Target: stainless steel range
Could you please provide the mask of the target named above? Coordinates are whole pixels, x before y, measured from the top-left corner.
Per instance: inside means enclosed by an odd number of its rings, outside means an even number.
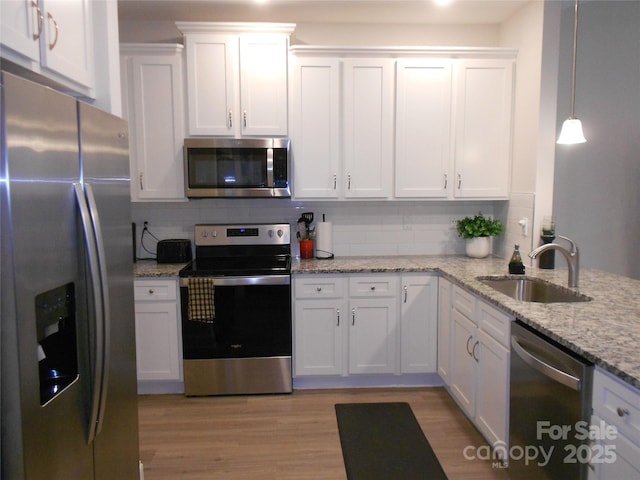
[[[292,369],[291,365],[292,343],[290,225],[286,224],[212,225],[195,225],[195,260],[180,271],[185,396],[239,394],[290,393],[292,389]]]

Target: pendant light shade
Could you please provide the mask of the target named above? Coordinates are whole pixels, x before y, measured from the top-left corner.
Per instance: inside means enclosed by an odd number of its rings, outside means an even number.
[[[576,118],[567,118],[564,122],[559,136],[557,142],[559,144],[570,144],[585,143],[586,139],[583,133],[582,124],[580,120]]]
[[[584,136],[581,121],[575,117],[575,95],[576,73],[577,40],[578,20],[578,0],[575,0],[574,19],[573,55],[572,74],[571,103],[571,111],[568,119],[564,121],[560,135],[557,141],[558,144],[574,144],[587,142]]]

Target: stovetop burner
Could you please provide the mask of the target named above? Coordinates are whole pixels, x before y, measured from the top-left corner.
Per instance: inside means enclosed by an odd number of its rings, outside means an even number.
[[[289,275],[291,268],[290,245],[290,226],[286,224],[280,224],[258,225],[195,225],[195,235],[196,255],[194,260],[180,271],[180,277],[201,276],[240,276]]]

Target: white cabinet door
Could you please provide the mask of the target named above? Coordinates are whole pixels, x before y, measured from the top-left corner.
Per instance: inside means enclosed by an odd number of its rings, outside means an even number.
[[[185,39],[187,62],[188,131],[190,135],[239,136],[287,136],[287,59],[288,37],[283,34],[248,34],[196,33],[187,32]]]
[[[52,72],[54,80],[58,80],[71,81],[75,85],[86,87],[89,93],[94,86],[93,40],[94,33],[91,0],[3,0],[1,7],[1,36],[2,46],[10,49],[19,56],[8,56],[24,67],[49,76],[47,72]]]
[[[299,199],[307,198],[334,199],[339,197],[338,183],[341,163],[340,152],[341,139],[340,106],[340,61],[333,58],[321,58],[293,57],[291,91],[291,146],[293,154],[293,196]]]
[[[241,129],[242,135],[257,136],[287,136],[287,55],[288,40],[285,36],[265,35],[242,35],[240,39],[240,71]]]
[[[181,380],[178,330],[180,326],[176,302],[149,302],[147,303],[136,303],[135,309],[136,327],[136,342],[137,374],[138,380]]]
[[[500,445],[506,446],[508,435],[509,401],[509,373],[510,351],[482,330],[478,330],[477,335],[478,346],[476,348],[477,363],[476,400],[475,423],[492,446],[500,441]]]
[[[158,45],[145,48],[132,49],[126,46],[121,47],[122,59],[123,91],[126,91],[127,106],[131,143],[131,184],[132,200],[181,200],[185,199],[184,188],[184,173],[182,146],[184,138],[183,125],[183,102],[181,46],[171,45]]]
[[[305,299],[296,299],[294,305],[295,318],[294,359],[295,375],[343,375],[344,358],[343,353],[346,312],[342,299],[311,300]]]
[[[396,362],[396,344],[397,302],[395,298],[352,298],[349,302],[349,373],[353,374],[394,373]]]
[[[393,103],[394,83],[393,72],[394,62],[390,59],[345,59],[344,64],[344,165],[342,177],[344,196],[348,198],[390,198],[393,160]]]
[[[91,10],[91,2],[87,0],[43,0],[44,27],[42,37],[45,43],[41,51],[43,55],[41,62],[43,66],[79,83],[89,87],[93,86],[93,34]]]
[[[450,59],[399,59],[397,65],[395,188],[395,198],[446,198],[452,182],[450,178],[451,150],[452,68]]]
[[[185,36],[187,71],[188,131],[190,135],[213,135],[228,136],[233,135],[241,119],[236,100],[239,94],[237,90],[238,84],[238,38],[234,35],[190,34]]]
[[[463,198],[504,198],[508,197],[511,151],[511,138],[513,97],[513,61],[500,59],[490,60],[485,59],[471,60],[459,60],[456,76],[457,81],[455,133],[455,196]]]
[[[401,333],[401,373],[432,373],[436,371],[437,357],[437,277],[428,275],[407,275],[402,276],[400,329]]]
[[[457,400],[462,408],[469,417],[473,419],[475,414],[475,388],[476,362],[474,358],[474,352],[477,359],[477,349],[475,337],[476,327],[472,321],[455,309],[453,309],[451,326],[452,344],[450,386],[450,390]]]
[[[640,446],[636,445],[632,441],[617,430],[615,425],[610,425],[594,413],[591,419],[593,432],[601,432],[598,437],[605,437],[605,432],[617,432],[608,434],[611,438],[597,438],[591,445],[591,451],[589,479],[602,480],[635,479],[640,478]]]
[[[44,18],[36,1],[30,0],[3,0],[1,5],[0,26],[0,42],[3,48],[8,48],[23,55],[30,60],[39,62],[40,54],[39,47],[40,37],[42,33]]]
[[[438,334],[437,351],[438,365],[437,370],[445,385],[450,385],[451,343],[451,321],[452,315],[451,292],[451,282],[443,278],[439,278],[438,283]]]

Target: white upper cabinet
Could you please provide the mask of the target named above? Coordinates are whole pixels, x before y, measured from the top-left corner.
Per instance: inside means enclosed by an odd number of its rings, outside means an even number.
[[[182,46],[170,44],[123,44],[121,48],[123,107],[125,115],[129,122],[130,137],[131,185],[132,201],[161,201],[185,199],[184,186],[182,145],[184,138],[183,88],[182,75]]]
[[[290,127],[294,164],[294,199],[407,199],[507,199],[509,191],[515,51],[506,49],[441,50],[427,49],[293,46],[291,50]]]
[[[396,198],[446,198],[449,190],[450,178],[452,99],[452,61],[448,59],[435,59],[414,58],[397,60],[396,108],[396,125],[395,194]]]
[[[310,198],[337,199],[339,195],[338,184],[338,176],[340,167],[340,134],[341,130],[340,105],[340,75],[341,67],[339,59],[322,57],[294,57],[291,61],[291,123],[290,132],[292,147],[293,190],[295,198]]]
[[[393,153],[393,100],[394,84],[393,73],[394,61],[390,59],[344,59],[344,166],[342,176],[344,196],[348,198],[387,198],[391,196]]]
[[[93,95],[94,79],[93,48],[93,21],[91,0],[15,0],[2,0],[1,29],[2,56],[24,67],[76,88],[79,93]]]
[[[287,136],[287,75],[288,39],[295,26],[290,24],[251,24],[188,22],[178,22],[177,26],[185,35],[188,114],[188,135],[237,136]]]
[[[311,55],[304,53],[305,47],[297,47],[292,59],[291,78],[291,134],[294,168],[294,181],[293,186],[295,198],[337,199],[390,199],[392,188],[393,149],[394,61],[388,58],[341,57],[329,55]]]
[[[458,62],[456,76],[457,80],[455,134],[455,177],[454,196],[460,198],[507,198],[508,194],[512,145],[511,140],[513,100],[513,79],[514,61],[510,59],[465,59]]]

